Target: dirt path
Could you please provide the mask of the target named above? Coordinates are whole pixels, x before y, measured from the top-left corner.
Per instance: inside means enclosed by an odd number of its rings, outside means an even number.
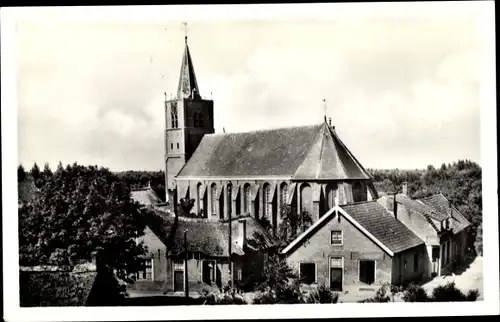
[[[476,257],[470,265],[464,272],[459,275],[443,276],[435,278],[422,286],[429,293],[437,286],[444,285],[448,282],[454,281],[456,285],[462,292],[466,293],[470,290],[474,289],[478,289],[480,294],[477,300],[483,300],[483,257]]]

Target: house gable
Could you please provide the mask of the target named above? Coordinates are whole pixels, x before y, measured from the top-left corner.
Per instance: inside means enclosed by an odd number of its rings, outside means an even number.
[[[165,252],[166,248],[165,244],[164,244],[158,236],[147,226],[146,227],[144,231],[144,235],[139,239],[148,247],[148,252],[152,254],[156,254],[159,250],[163,253]]]
[[[358,232],[362,234],[391,257],[395,254],[387,247],[363,227],[346,212],[341,208],[339,206],[335,206],[329,211],[324,215],[303,233],[300,235],[281,252],[287,255],[298,247],[312,239],[317,232],[323,229],[325,225],[328,225],[334,218],[338,223],[338,216],[343,217],[340,219],[341,223],[343,219],[347,220],[352,226],[356,228]]]

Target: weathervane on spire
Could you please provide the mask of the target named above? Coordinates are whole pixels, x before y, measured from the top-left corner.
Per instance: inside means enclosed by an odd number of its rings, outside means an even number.
[[[183,22],[184,28],[185,38],[185,42],[187,45],[187,22]]]

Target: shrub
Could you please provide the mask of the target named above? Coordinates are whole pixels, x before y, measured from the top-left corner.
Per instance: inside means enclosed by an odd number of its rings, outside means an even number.
[[[466,296],[466,301],[476,301],[479,296],[479,292],[478,289],[472,289],[474,290],[469,290],[469,291]]]
[[[405,302],[426,302],[430,301],[430,299],[426,292],[421,286],[411,283],[406,289],[403,293],[403,297],[402,297]]]
[[[338,293],[332,292],[329,288],[324,285],[320,285],[317,290],[314,291],[310,293],[307,297],[305,302],[308,303],[337,303],[339,297]]]
[[[277,290],[272,289],[269,287],[262,291],[257,292],[253,300],[253,304],[291,304],[306,303],[300,290],[299,285],[296,281],[292,283],[289,283],[285,286]]]
[[[454,282],[449,282],[445,285],[437,286],[433,291],[432,296],[432,301],[439,302],[443,302],[466,301],[466,295],[464,294],[456,287]]]
[[[204,296],[204,304],[213,305],[227,305],[238,304],[236,305],[248,304],[244,298],[239,292],[234,289],[226,289],[222,292],[216,294],[212,293]]]
[[[358,301],[358,303],[370,303],[374,302],[379,303],[383,303],[390,302],[390,296],[386,293],[389,293],[387,291],[388,285],[384,284],[377,290],[375,297],[366,299],[364,300]]]

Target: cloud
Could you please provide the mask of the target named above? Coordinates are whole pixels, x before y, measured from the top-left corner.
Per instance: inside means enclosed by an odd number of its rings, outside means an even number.
[[[256,129],[318,123],[324,118],[323,98],[327,99],[327,111],[343,140],[366,167],[423,167],[430,163],[438,164],[467,156],[479,162],[479,83],[478,68],[482,53],[475,17],[463,15],[421,18],[373,17],[354,17],[317,21],[202,21],[190,23],[189,44],[202,95],[208,98],[213,94],[216,131],[247,131]],[[95,163],[117,169],[163,169],[164,91],[169,95],[176,92],[184,39],[178,23],[170,22],[165,32],[165,24],[157,22],[78,22],[53,20],[45,22],[23,22],[18,24],[18,74],[19,160],[28,166],[34,161]]]

